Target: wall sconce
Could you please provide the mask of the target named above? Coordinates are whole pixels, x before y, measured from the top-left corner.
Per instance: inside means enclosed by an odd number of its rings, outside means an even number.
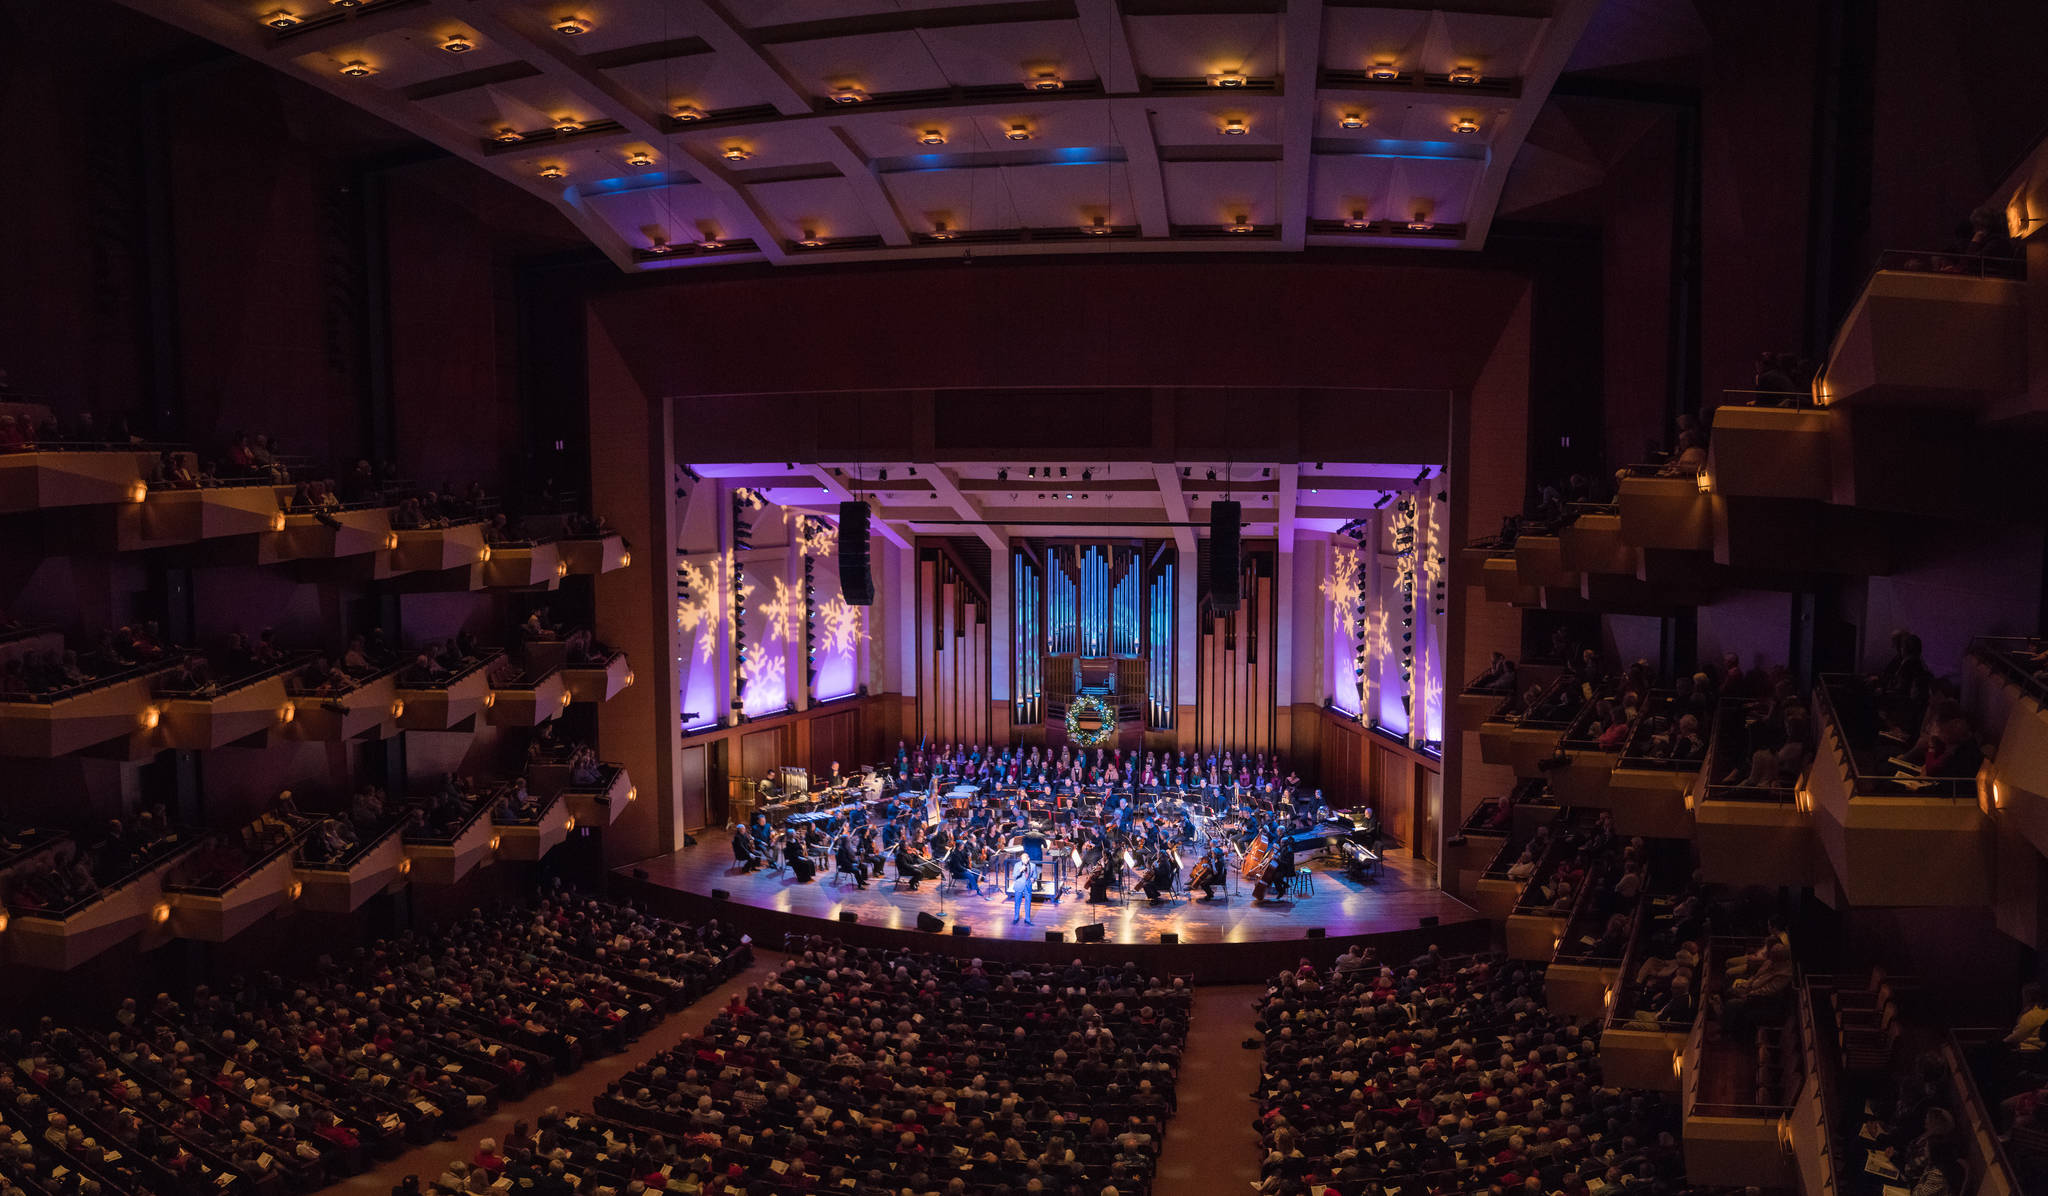
[[[272,515],[270,522],[270,531],[274,532],[281,532],[285,529],[286,523],[286,517],[283,511],[281,510]]]
[[[569,571],[567,561],[558,561],[556,569],[556,576],[559,578],[565,578]]]
[[[387,550],[395,550],[398,545],[398,536],[396,531],[390,531],[386,533],[384,541],[384,548]]]
[[[171,905],[167,902],[159,902],[152,908],[151,917],[156,924],[161,925],[169,921],[171,914]]]
[[[479,549],[478,556],[479,562],[488,563],[491,559],[491,549],[489,545],[484,545]]]
[[[1698,471],[1696,478],[1697,491],[1702,494],[1712,494],[1712,481],[1710,472],[1704,468]]]
[[[619,564],[620,568],[630,567],[632,560],[631,553],[629,551],[621,553]]]
[[[572,815],[564,821],[564,830],[567,832],[572,832],[576,829],[577,823],[576,818]]]
[[[494,834],[491,839],[489,845],[489,849],[494,852],[498,851],[501,846],[501,835]]]
[[[287,895],[288,899],[295,902],[299,900],[303,892],[303,882],[295,880],[290,883],[287,889]]]
[[[572,696],[568,690],[564,689],[560,696],[560,706],[565,709],[571,704]]]
[[[158,727],[162,713],[157,705],[152,704],[144,707],[139,713],[138,722],[143,730],[150,731],[154,730]]]
[[[394,699],[390,707],[390,711],[392,719],[399,719],[403,717],[405,709],[405,702],[401,699]]]
[[[398,870],[401,876],[408,875],[412,868],[412,861],[410,857],[404,857],[399,861]]]
[[[8,927],[10,919],[7,913],[4,909],[0,909],[0,934],[4,934]]]
[[[494,708],[496,700],[496,695],[495,691],[490,691],[485,694],[483,700],[483,708],[490,709]]]
[[[148,487],[146,481],[138,480],[131,484],[128,490],[128,500],[133,503],[140,503],[146,500],[148,492]]]
[[[635,674],[630,671],[624,676],[622,683],[624,688],[631,688],[635,682]]]
[[[627,803],[630,804],[637,800],[637,786],[629,786],[626,796]],[[1,930],[5,927],[0,927]]]
[[[278,712],[278,718],[280,725],[289,725],[295,720],[296,712],[295,702],[287,701],[280,708]]]

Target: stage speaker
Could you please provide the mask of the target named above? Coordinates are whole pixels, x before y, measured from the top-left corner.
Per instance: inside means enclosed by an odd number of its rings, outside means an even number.
[[[711,891],[712,898],[718,900],[726,900],[730,899],[731,895],[729,891],[717,888],[713,888]]]
[[[1320,927],[1307,928],[1306,937],[1310,939],[1322,939],[1326,938],[1326,928]]]
[[[955,924],[952,928],[953,935],[960,937],[968,937],[972,935],[972,930],[971,926],[964,924]]]
[[[1082,925],[1076,929],[1076,941],[1084,943],[1100,943],[1105,941],[1105,925],[1100,923]]]
[[[1430,928],[1439,926],[1439,917],[1434,915],[1420,917],[1419,923],[1420,928]]]
[[[1179,935],[1174,932],[1161,932],[1160,937],[1160,941],[1162,945],[1177,945],[1179,942]]]
[[[928,912],[920,911],[917,915],[917,925],[920,930],[935,933],[941,931],[945,925],[944,921],[938,917]]]
[[[850,501],[839,504],[838,565],[841,587],[846,602],[851,605],[868,606],[873,605],[875,593],[870,563],[870,510],[864,502]]]
[[[855,911],[847,910],[842,910],[838,916],[840,922],[850,924],[858,922],[858,916]]]
[[[1063,943],[1065,940],[1064,932],[1059,930],[1048,930],[1044,932],[1045,941],[1051,943]]]
[[[1240,539],[1241,505],[1236,502],[1212,502],[1210,509],[1210,549],[1208,591],[1212,609],[1221,612],[1235,611],[1240,603],[1239,583],[1241,566]]]

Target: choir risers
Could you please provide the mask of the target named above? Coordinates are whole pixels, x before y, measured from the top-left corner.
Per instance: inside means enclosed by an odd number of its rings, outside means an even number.
[[[451,840],[405,839],[406,861],[401,863],[401,871],[408,873],[414,883],[452,885],[477,868],[491,862],[498,838],[498,831],[487,814],[477,814]]]
[[[1637,548],[1667,549],[1706,553],[1714,547],[1714,525],[1711,495],[1703,489],[1699,477],[1689,474],[1673,477],[1644,473],[1625,476],[1619,484],[1618,501],[1623,542]]]
[[[537,822],[532,825],[501,824],[494,826],[497,838],[496,854],[501,859],[528,862],[536,862],[565,840],[580,823],[568,809],[564,795],[559,795],[547,802]]]
[[[157,677],[174,666],[166,665],[152,671],[135,673],[118,680],[50,701],[0,701],[0,756],[55,758],[152,728],[161,715],[153,703],[152,690]]]
[[[567,786],[560,792],[577,826],[603,827],[615,822],[637,797],[637,790],[623,766],[616,766],[606,780],[597,785],[584,787]]]
[[[2023,281],[1918,271],[1878,270],[1844,320],[1833,344],[1816,396],[1829,406],[1878,404],[1935,407],[1975,414],[2027,393],[2027,354]]]
[[[255,735],[288,727],[297,717],[298,703],[287,694],[284,674],[273,674],[208,697],[166,697],[158,700],[159,716],[155,733],[140,733],[152,749],[211,750]]]
[[[485,720],[488,725],[506,727],[535,727],[559,716],[569,703],[569,695],[560,671],[556,668],[529,686],[503,687],[493,688],[486,698]]]
[[[295,716],[285,730],[286,738],[327,742],[341,742],[374,732],[381,738],[387,736],[404,713],[404,705],[397,695],[396,671],[373,677],[346,694],[330,697],[303,695],[294,698]]]
[[[557,545],[551,541],[545,543],[491,546],[481,569],[483,585],[494,587],[517,588],[558,588],[560,579],[570,572],[567,563],[560,558]]]
[[[163,878],[186,854],[178,850],[120,885],[104,890],[93,902],[61,918],[27,911],[13,913],[5,935],[0,937],[7,958],[19,964],[65,972],[142,933],[152,947],[169,938],[161,919],[168,919],[169,909],[164,903]]]
[[[610,572],[630,566],[631,558],[621,536],[614,534],[600,537],[584,537],[564,539],[557,542],[559,557],[568,574],[595,575]]]
[[[117,451],[64,451],[0,452],[0,515],[65,507],[142,502],[148,494],[144,479],[154,463],[154,453]]]
[[[214,943],[224,942],[288,903],[299,886],[293,875],[292,857],[296,845],[285,845],[223,890],[211,892],[166,887],[166,897],[170,910],[169,928],[176,937]]]
[[[297,903],[305,909],[326,913],[351,913],[378,893],[394,887],[402,881],[406,847],[400,836],[404,826],[402,822],[393,825],[369,845],[353,863],[344,868],[296,863],[293,868],[294,879],[303,886]]]
[[[560,675],[571,701],[591,703],[607,701],[633,684],[636,679],[623,652],[614,652],[603,661],[566,665],[561,668]]]

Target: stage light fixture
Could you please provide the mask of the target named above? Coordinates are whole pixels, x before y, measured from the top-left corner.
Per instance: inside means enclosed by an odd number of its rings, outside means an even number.
[[[803,230],[803,236],[797,243],[803,248],[817,248],[822,247],[826,244],[826,240],[818,235],[815,230],[807,228]],[[886,480],[886,470],[882,475],[883,480]]]
[[[1008,481],[1008,471],[1006,467],[998,469],[997,480],[1004,481]]]
[[[1084,483],[1092,481],[1092,468],[1084,468],[1081,476]]]
[[[634,150],[627,154],[625,160],[628,166],[639,168],[645,168],[654,165],[654,156],[646,150]]]
[[[1213,469],[1207,470],[1207,480],[1212,482],[1217,480],[1217,472]]]
[[[1063,478],[1068,476],[1068,467],[1062,465],[1059,469],[1059,476]]]
[[[1405,226],[1411,231],[1430,231],[1435,226],[1427,217],[1427,212],[1417,211],[1412,220]]]
[[[1094,215],[1089,224],[1082,226],[1082,231],[1088,235],[1099,236],[1108,235],[1112,230],[1107,223],[1106,217],[1101,215]]]
[[[461,34],[449,35],[442,43],[441,48],[446,52],[452,54],[461,54],[471,52],[475,47],[473,41]]]
[[[1232,71],[1209,75],[1207,81],[1211,86],[1221,88],[1242,88],[1249,82],[1248,77],[1240,71]]]
[[[1034,465],[1027,468],[1027,478],[1035,478],[1037,475],[1037,469]]]
[[[958,233],[950,228],[946,221],[935,221],[933,229],[929,235],[934,241],[949,241],[957,238]]]
[[[829,94],[829,98],[835,103],[843,105],[852,105],[866,102],[870,97],[866,91],[855,83],[846,83],[836,86]]]
[[[1244,214],[1238,214],[1230,225],[1226,226],[1228,231],[1234,234],[1249,234],[1255,231],[1255,227],[1250,221],[1248,216]]]
[[[1368,120],[1362,113],[1354,112],[1346,112],[1341,115],[1338,122],[1341,128],[1350,131],[1362,130],[1368,126]]]
[[[728,145],[721,150],[721,156],[729,162],[742,162],[747,160],[752,156],[751,151],[741,145]]]
[[[1047,70],[1035,73],[1027,82],[1027,87],[1033,91],[1046,92],[1056,92],[1064,89],[1065,83],[1063,79],[1056,71]]]
[[[558,164],[551,163],[542,166],[538,172],[539,177],[545,180],[556,181],[564,179],[567,173],[566,169]]]
[[[569,116],[556,117],[553,123],[554,131],[559,134],[569,135],[581,132],[584,126],[581,121]]]

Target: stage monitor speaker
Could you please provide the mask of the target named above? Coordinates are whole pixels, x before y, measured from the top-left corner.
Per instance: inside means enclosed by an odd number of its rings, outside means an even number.
[[[1422,928],[1430,928],[1439,926],[1439,917],[1434,915],[1420,917],[1419,926]]]
[[[1065,940],[1064,932],[1059,930],[1048,930],[1044,932],[1045,941],[1051,943],[1063,943]]]
[[[1104,924],[1100,923],[1082,925],[1076,929],[1076,941],[1084,943],[1099,943],[1104,942],[1106,933]]]
[[[718,900],[726,900],[730,899],[731,895],[729,891],[714,887],[711,891],[712,898]]]
[[[842,910],[839,914],[839,922],[851,924],[858,922],[858,916],[855,911],[847,910]]]
[[[1177,945],[1179,942],[1179,935],[1174,932],[1161,932],[1160,937],[1160,941],[1162,945]]]
[[[920,930],[935,933],[941,931],[945,925],[944,921],[938,917],[928,912],[920,911],[917,915],[917,925]]]
[[[1326,928],[1320,927],[1307,928],[1306,937],[1310,939],[1322,939],[1326,938]]]
[[[964,924],[955,924],[952,928],[953,935],[960,937],[970,937],[972,933],[971,926]]]
[[[839,510],[838,565],[841,587],[846,602],[851,605],[868,606],[873,604],[875,593],[870,561],[870,510],[863,501],[841,502]]]
[[[1241,563],[1240,540],[1241,506],[1238,502],[1218,502],[1210,504],[1210,547],[1208,591],[1212,609],[1221,612],[1235,611],[1240,603],[1240,579]]]

